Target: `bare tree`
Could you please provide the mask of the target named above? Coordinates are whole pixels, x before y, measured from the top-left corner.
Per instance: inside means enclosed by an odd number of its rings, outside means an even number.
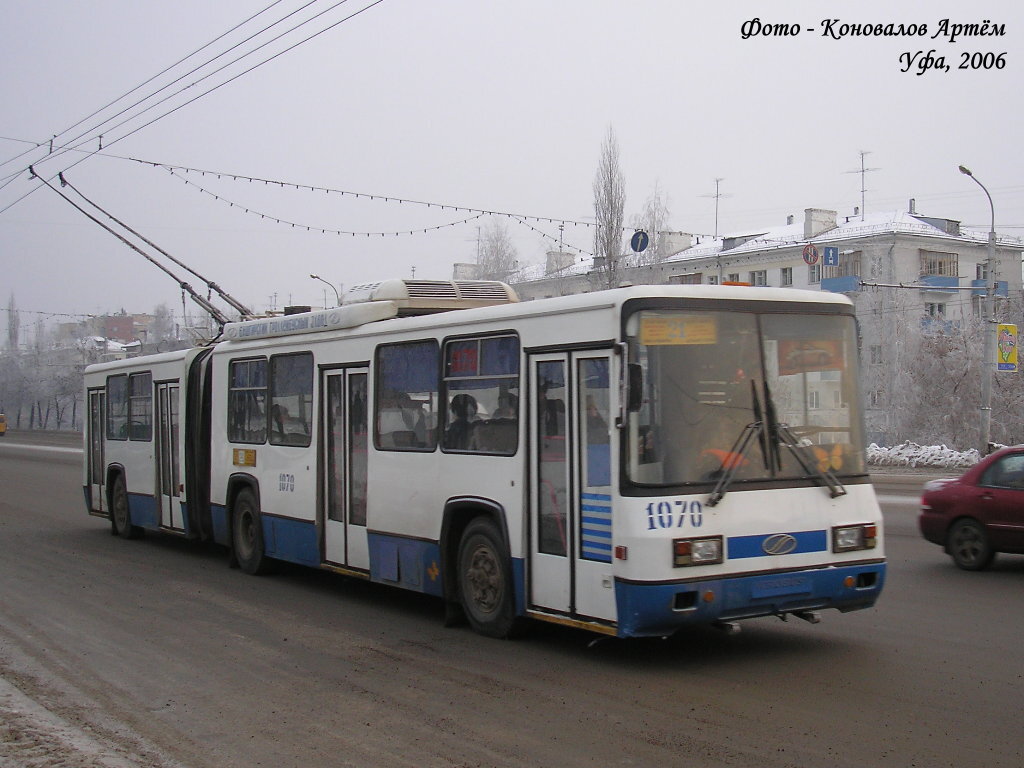
[[[622,252],[622,232],[624,220],[625,194],[625,183],[619,160],[619,147],[613,129],[609,126],[601,150],[598,168],[593,184],[595,221],[594,253],[597,267],[601,273],[603,286],[608,288],[617,286],[618,263]]]
[[[478,274],[481,279],[508,281],[517,268],[518,256],[517,251],[513,243],[504,219],[492,217],[483,232],[478,259]]]

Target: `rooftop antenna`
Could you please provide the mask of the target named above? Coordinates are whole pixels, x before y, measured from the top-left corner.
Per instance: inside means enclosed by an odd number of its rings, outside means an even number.
[[[724,197],[731,197],[731,194],[724,194],[720,192],[720,182],[724,180],[724,178],[715,178],[715,184],[716,190],[714,194],[700,195],[703,197],[711,197],[715,199],[715,217],[714,238],[718,239],[719,200]]]
[[[861,161],[859,170],[848,171],[845,173],[859,173],[862,179],[861,190],[861,203],[860,210],[861,220],[864,220],[866,212],[865,198],[866,188],[866,173],[881,170],[878,168],[865,168],[865,156],[872,152],[862,150],[859,152]]]

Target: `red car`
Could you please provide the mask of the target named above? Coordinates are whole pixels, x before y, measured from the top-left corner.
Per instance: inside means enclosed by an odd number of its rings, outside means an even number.
[[[967,570],[983,570],[991,564],[997,552],[1024,553],[1024,444],[998,450],[983,459],[958,478],[932,480],[925,484],[922,494],[919,529],[926,540],[943,546],[958,567]]]

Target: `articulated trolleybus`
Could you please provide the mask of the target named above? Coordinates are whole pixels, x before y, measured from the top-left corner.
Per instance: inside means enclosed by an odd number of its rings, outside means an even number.
[[[735,286],[639,286],[522,303],[501,283],[396,280],[353,288],[340,308],[225,325],[222,339],[205,347],[88,367],[85,496],[90,514],[110,519],[113,532],[129,539],[148,529],[223,544],[243,571],[260,574],[277,559],[322,568],[441,597],[449,620],[463,617],[483,635],[507,636],[528,617],[618,636],[665,636],[694,623],[734,626],[737,620],[772,615],[817,620],[820,609],[856,610],[874,605],[885,579],[881,513],[867,474],[857,382],[857,336],[851,302],[837,294]]]

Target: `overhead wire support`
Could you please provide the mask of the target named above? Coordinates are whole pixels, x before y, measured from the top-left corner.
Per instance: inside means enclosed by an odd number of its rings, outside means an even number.
[[[215,292],[228,304],[241,315],[243,320],[255,319],[255,313],[250,309],[225,291],[216,283],[208,279],[192,268],[172,255],[103,208],[86,196],[65,178],[64,173],[59,173],[58,177],[62,186],[70,188],[91,206],[105,215],[113,221],[157,251],[165,257],[202,281],[211,290]]]
[[[29,171],[32,178],[37,178],[45,185],[88,218],[118,239],[124,244],[139,254],[177,282],[180,289],[188,294],[192,300],[208,313],[218,324],[221,330],[230,321],[219,309],[198,293],[186,282],[180,279],[169,269],[143,250],[80,206],[44,178],[35,173],[34,168],[30,166]]]

